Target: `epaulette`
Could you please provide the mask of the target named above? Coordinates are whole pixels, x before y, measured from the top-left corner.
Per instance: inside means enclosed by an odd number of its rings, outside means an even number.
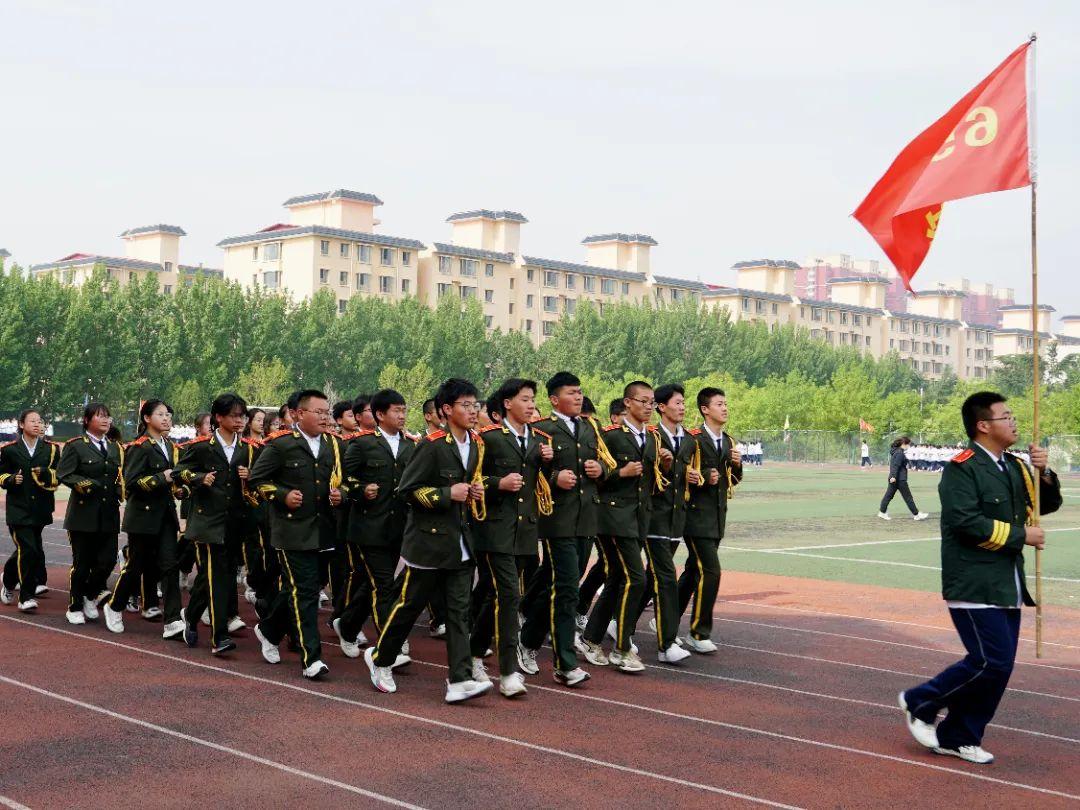
[[[437,441],[445,437],[448,434],[442,430],[438,430],[426,436],[427,440],[432,442]]]
[[[538,415],[528,422],[531,425],[536,424],[540,422],[545,421],[546,418],[542,415]]]
[[[489,432],[493,430],[498,430],[502,428],[502,426],[494,423],[480,429],[479,433],[483,434]]]
[[[273,432],[265,437],[264,441],[269,441],[273,439],[279,438],[283,436],[291,434],[293,431],[290,429],[284,428]]]
[[[602,431],[606,433],[615,430],[620,430],[623,426],[620,424],[610,424],[602,427]]]
[[[128,448],[143,445],[149,438],[148,434],[143,434],[127,444],[125,447]]]
[[[16,440],[9,440],[9,441],[1,443],[0,444],[0,448],[6,447],[15,444]]]
[[[974,450],[967,448],[951,459],[952,462],[960,464],[965,462],[974,456]]]
[[[361,429],[347,437],[341,437],[344,438],[356,438],[362,436],[372,435],[376,435],[376,431],[373,429]]]
[[[251,437],[241,437],[241,441],[249,445],[257,447],[262,447],[262,442],[258,440]]]
[[[533,432],[547,440],[551,440],[552,436],[545,432],[536,428],[533,428]]]
[[[45,440],[47,444],[53,445],[59,447],[63,446],[64,443],[53,440],[46,438]]]
[[[185,441],[184,446],[187,446],[210,441],[213,435],[203,435],[205,436],[194,437],[186,442]]]
[[[700,435],[702,431],[701,428],[693,428],[686,431],[691,435],[696,436]]]
[[[656,425],[651,424],[646,426],[646,430],[649,432],[655,432],[658,430],[658,426]]]
[[[73,443],[80,440],[85,440],[85,436],[75,436],[64,442],[65,446]]]

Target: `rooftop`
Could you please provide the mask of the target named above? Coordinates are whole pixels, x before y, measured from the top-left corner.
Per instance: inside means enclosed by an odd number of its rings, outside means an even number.
[[[528,220],[522,214],[514,211],[506,210],[475,209],[456,213],[449,216],[446,221],[451,222],[482,218],[496,220],[504,220],[527,224]]]
[[[703,292],[713,289],[709,285],[699,281],[657,275],[653,275],[654,284],[699,290]]]
[[[713,297],[748,297],[771,301],[792,303],[792,296],[767,292],[753,289],[719,286],[706,285],[707,289],[701,295],[706,298]]]
[[[382,205],[383,201],[373,194],[354,191],[346,189],[335,189],[337,190],[291,197],[283,203],[284,207],[328,201],[336,199],[343,199],[367,203],[374,205]]]
[[[472,248],[437,242],[432,244],[436,253],[458,256],[468,258],[483,259],[501,262],[511,264],[514,262],[514,254]]]
[[[1028,310],[1032,309],[1031,304],[1015,304],[998,307],[998,311],[1013,311]],[[1047,304],[1040,304],[1038,307],[1039,311],[1050,312],[1056,312],[1055,308]]]
[[[864,283],[879,284],[888,285],[890,282],[886,279],[877,275],[860,275],[858,276],[848,276],[838,277],[827,280],[827,284]]]
[[[862,314],[883,316],[884,312],[881,308],[873,308],[860,306],[851,304],[805,298],[797,298],[799,305],[806,305],[817,308],[829,308]],[[959,321],[953,323],[959,324]]]
[[[1080,320],[1080,315],[1064,315],[1059,317],[1061,321],[1071,321]],[[0,251],[0,255],[4,253],[3,251]]]
[[[589,236],[582,240],[582,244],[588,244],[612,242],[618,242],[630,244],[643,244],[654,246],[658,244],[651,236],[644,234],[607,233],[594,235]]]
[[[100,264],[107,267],[155,272],[163,272],[165,268],[159,263],[123,257],[112,257],[93,254],[75,253],[53,262],[45,263],[31,266],[30,271],[36,273],[59,269],[65,269]],[[220,277],[224,276],[223,270],[220,269],[180,264],[177,268],[181,274],[202,274]]]
[[[426,245],[418,240],[315,225],[299,226],[278,224],[254,233],[226,238],[217,243],[217,247],[227,247],[239,244],[249,244],[310,235],[323,236],[385,246],[418,249],[424,249]]]
[[[797,270],[800,269],[800,265],[794,261],[784,260],[756,259],[738,262],[732,265],[732,269],[739,270],[737,269],[763,266]]]
[[[1031,329],[1019,328],[996,328],[996,333],[1000,335],[1016,335],[1029,336],[1033,333]],[[1052,334],[1040,331],[1039,334],[1040,339],[1047,340],[1054,338]]]
[[[951,326],[963,326],[962,322],[954,319],[948,319],[908,312],[896,312],[888,311],[889,315],[899,320],[908,320]],[[978,327],[992,329],[997,327]]]
[[[545,269],[556,270],[617,279],[629,281],[637,281],[644,282],[646,278],[645,274],[615,269],[542,258],[537,257],[523,256],[524,264]]]
[[[10,252],[6,249],[0,248],[0,258],[7,258],[11,256]]]
[[[157,224],[138,227],[126,230],[120,234],[120,238],[124,238],[141,235],[156,233],[162,233],[171,234],[179,236],[187,236],[186,232],[178,226],[163,224]]]
[[[929,296],[952,297],[962,298],[967,297],[968,293],[960,290],[952,289],[943,289],[934,289],[915,291],[914,296],[917,297]]]

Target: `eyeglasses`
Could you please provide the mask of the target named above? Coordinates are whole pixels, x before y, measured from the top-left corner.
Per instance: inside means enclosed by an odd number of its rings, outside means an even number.
[[[628,398],[632,401],[636,402],[646,407],[655,407],[656,404],[655,399],[635,398]]]
[[[318,409],[320,410],[303,408],[302,407],[301,411],[307,411],[315,414],[319,416],[327,417],[330,416],[330,410],[326,409]]]
[[[1009,416],[998,417],[994,418],[988,418],[979,421],[1006,421],[1016,423],[1018,418],[1010,414]]]
[[[477,402],[466,402],[458,401],[453,404],[454,407],[460,407],[464,410],[469,411],[478,411],[482,408],[482,404]]]

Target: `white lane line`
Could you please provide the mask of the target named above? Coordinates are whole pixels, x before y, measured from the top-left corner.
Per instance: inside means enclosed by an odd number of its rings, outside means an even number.
[[[767,603],[718,598],[717,602],[775,609],[773,610],[796,612],[814,615],[847,618],[886,624],[891,624],[929,629],[950,633],[955,632],[954,628],[934,625],[930,625],[911,622],[827,611],[789,606],[783,606]],[[1080,649],[1080,646],[1044,641],[1044,644],[1071,649]],[[1034,639],[1020,637],[1021,641],[1034,643]],[[716,619],[717,614],[713,613]]]
[[[327,785],[361,796],[395,806],[415,810],[423,810],[422,807],[327,777],[287,765],[237,749],[139,719],[14,679],[0,675],[0,682],[27,690],[52,699],[200,746],[224,753],[296,776]]]
[[[579,762],[711,793],[787,810],[801,810],[797,807],[742,793],[574,753],[569,751],[492,733],[469,727],[425,717],[311,689],[303,686],[178,657],[128,644],[75,632],[1,614],[1,619],[47,631],[98,643],[182,664],[292,691],[330,701],[353,706],[428,725]]]
[[[916,538],[864,541],[848,543],[827,544],[787,547],[759,548],[727,545],[728,548],[744,551],[759,551],[769,553],[777,553],[789,551],[808,551],[820,549],[848,548],[854,547],[914,543],[940,540],[940,534]],[[1046,533],[1080,530],[1080,526],[1074,527],[1063,527],[1046,529]]]
[[[0,806],[8,808],[11,810],[31,810],[31,808],[5,796],[0,795]]]

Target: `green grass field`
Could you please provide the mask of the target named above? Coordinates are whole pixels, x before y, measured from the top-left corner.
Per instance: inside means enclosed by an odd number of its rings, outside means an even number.
[[[930,519],[915,523],[899,495],[890,506],[891,523],[875,517],[886,485],[887,470],[877,466],[868,471],[834,465],[775,463],[749,468],[730,505],[726,537],[721,547],[721,563],[726,569],[896,587],[932,592],[940,591],[939,523],[940,505],[937,493],[938,473],[910,473],[910,485],[919,509],[932,513]],[[1065,504],[1057,513],[1042,518],[1049,535],[1043,561],[1045,602],[1080,607],[1080,474],[1061,477]],[[1028,585],[1034,592],[1034,551],[1027,550]]]

